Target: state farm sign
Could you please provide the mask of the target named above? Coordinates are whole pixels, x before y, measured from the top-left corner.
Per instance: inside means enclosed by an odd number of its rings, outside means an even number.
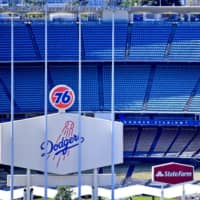
[[[172,163],[169,163],[161,165],[157,165],[152,167],[152,180],[158,182],[166,183],[171,184],[175,184],[188,182],[193,181],[194,171],[194,167],[190,165],[186,165],[178,163]]]

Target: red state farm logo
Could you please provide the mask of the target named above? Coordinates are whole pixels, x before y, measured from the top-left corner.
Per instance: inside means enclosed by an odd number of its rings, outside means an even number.
[[[153,181],[161,182],[164,183],[175,184],[188,182],[193,181],[194,168],[190,165],[186,165],[178,163],[168,163],[166,164],[154,166],[152,168],[152,177]]]
[[[69,86],[65,85],[57,85],[50,91],[49,98],[51,105],[60,111],[64,111],[68,109],[74,104],[75,100],[75,96],[74,92]]]

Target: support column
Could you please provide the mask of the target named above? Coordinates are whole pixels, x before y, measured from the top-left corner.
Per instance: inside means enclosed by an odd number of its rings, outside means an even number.
[[[98,200],[98,183],[97,176],[98,174],[97,169],[94,169],[93,172],[93,178],[92,193],[92,200]]]

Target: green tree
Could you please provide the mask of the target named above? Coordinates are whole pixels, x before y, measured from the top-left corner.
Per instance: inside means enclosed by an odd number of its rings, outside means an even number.
[[[73,192],[69,187],[65,186],[61,186],[60,188],[59,186],[57,193],[55,197],[55,200],[71,200],[72,198],[72,194]]]

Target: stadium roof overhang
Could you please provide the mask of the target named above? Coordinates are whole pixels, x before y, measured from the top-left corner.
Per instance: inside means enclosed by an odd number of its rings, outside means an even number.
[[[143,6],[123,7],[119,6],[115,7],[111,7],[107,6],[108,7],[98,6],[67,6],[63,4],[63,6],[55,7],[57,6],[48,6],[48,11],[49,13],[60,12],[69,12],[73,13],[82,12],[101,12],[105,10],[112,11],[116,11],[123,10],[128,12],[129,13],[184,13],[200,13],[200,6]],[[44,12],[44,7],[40,6],[41,7],[31,6],[17,6],[11,7],[1,6],[0,9],[0,13],[11,12],[17,13],[38,12]]]

